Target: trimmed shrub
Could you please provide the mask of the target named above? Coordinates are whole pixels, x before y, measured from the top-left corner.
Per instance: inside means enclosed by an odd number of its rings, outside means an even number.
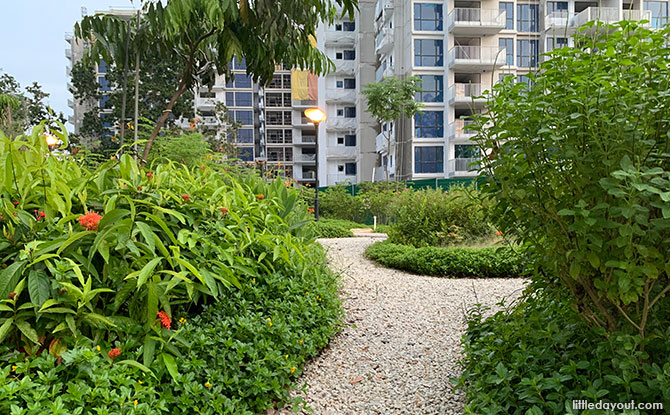
[[[471,311],[467,331],[463,341],[465,356],[462,362],[464,371],[457,384],[466,391],[465,415],[495,414],[525,415],[546,414],[578,414],[587,412],[572,409],[572,400],[579,400],[629,403],[633,400],[639,403],[663,402],[665,410],[625,411],[632,414],[665,414],[670,406],[670,329],[666,326],[653,332],[653,340],[646,342],[636,335],[614,334],[606,337],[603,329],[589,327],[574,310],[567,291],[552,293],[538,291],[517,305],[500,312],[487,319],[482,318],[485,309],[479,308]],[[642,343],[647,343],[644,352],[637,350]]]
[[[341,238],[352,237],[354,236],[349,226],[350,222],[330,219],[320,219],[317,221],[310,223],[309,228],[314,234],[315,238]]]
[[[320,208],[319,212],[321,216],[331,219],[337,219],[355,221],[363,221],[365,214],[362,201],[350,193],[344,185],[330,186],[327,190],[319,193],[319,204]],[[312,200],[313,202],[313,193]]]
[[[394,244],[387,241],[370,244],[365,253],[367,257],[385,266],[422,275],[441,276],[459,278],[510,278],[523,276],[525,261],[510,247],[495,247],[479,249],[471,248],[451,248],[429,247],[416,248],[411,246]]]

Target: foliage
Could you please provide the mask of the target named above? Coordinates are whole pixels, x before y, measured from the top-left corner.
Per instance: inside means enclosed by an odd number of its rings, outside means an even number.
[[[596,30],[593,38],[581,37],[576,40],[582,47],[556,49],[527,86],[505,82],[496,86],[487,106],[489,112],[475,118],[478,143],[489,156],[484,162],[484,194],[494,201],[492,216],[499,228],[507,234],[515,234],[536,251],[538,277],[548,284],[567,286],[582,315],[592,325],[606,328],[609,332],[633,330],[645,338],[655,325],[667,325],[667,321],[658,321],[653,310],[670,290],[670,264],[667,260],[670,244],[670,144],[667,134],[670,122],[670,108],[667,104],[667,92],[670,87],[670,67],[667,63],[670,47],[667,42],[670,29],[650,30],[629,21],[622,21],[612,30]]]
[[[319,197],[320,215],[332,219],[359,221],[363,220],[364,216],[363,205],[362,201],[358,198],[352,195],[347,189],[345,185],[339,184],[340,185],[331,186],[326,190],[319,193]]]
[[[315,237],[320,238],[341,238],[352,237],[354,236],[349,227],[341,223],[341,221],[328,219],[321,219],[310,224],[309,227],[314,234]]]
[[[367,84],[366,89],[362,91],[367,100],[367,112],[381,124],[386,124],[401,118],[413,118],[419,111],[422,105],[415,98],[416,93],[422,91],[419,78],[415,77],[410,77],[403,79],[393,77],[384,79],[380,82]],[[382,130],[383,135],[386,140],[388,153],[391,153],[392,128],[388,127],[386,131]],[[390,181],[389,163],[390,158],[387,158],[387,162],[385,166],[386,178],[386,182]]]
[[[8,136],[16,136],[24,132],[27,128],[37,125],[43,120],[48,120],[49,125],[55,126],[56,121],[65,122],[63,113],[56,115],[51,107],[43,103],[44,99],[48,98],[49,94],[43,91],[41,86],[36,82],[29,86],[25,86],[25,92],[21,92],[21,86],[15,78],[9,74],[4,73],[0,78],[0,122],[0,130],[5,131]]]
[[[526,261],[510,247],[470,248],[457,247],[453,248],[428,247],[416,248],[411,246],[399,245],[386,241],[373,244],[367,248],[365,253],[367,257],[385,266],[422,275],[427,275],[460,278],[511,278],[521,276],[525,270]]]
[[[66,347],[86,338],[109,342],[125,339],[132,336],[150,344],[156,340],[171,353],[176,353],[161,328],[155,325],[157,312],[162,309],[171,316],[176,306],[188,313],[197,312],[202,305],[230,295],[254,278],[273,273],[289,273],[311,261],[303,254],[309,235],[303,227],[308,221],[308,212],[298,204],[297,194],[279,181],[267,183],[254,176],[233,177],[224,170],[201,166],[191,169],[173,163],[159,164],[151,171],[140,169],[130,156],[124,154],[119,161],[111,160],[88,172],[73,158],[49,155],[40,128],[35,128],[31,137],[22,137],[12,141],[0,135],[0,168],[4,173],[0,189],[0,216],[3,237],[0,241],[0,256],[5,267],[0,274],[0,340],[22,348],[29,354],[57,342]],[[62,132],[59,136],[67,146],[67,138]],[[150,352],[145,358],[148,363],[153,359]]]
[[[614,334],[606,336],[603,329],[589,327],[573,309],[568,291],[557,292],[537,291],[515,306],[509,306],[486,320],[481,315],[488,310],[481,308],[471,310],[464,345],[465,356],[462,362],[464,370],[459,380],[459,386],[465,389],[467,402],[464,414],[507,414],[516,415],[539,414],[572,414],[587,413],[572,409],[572,400],[587,400],[595,404],[600,400],[608,402],[659,402],[670,408],[670,329],[666,326],[658,329],[655,338],[642,354],[637,348],[643,341],[639,335]],[[649,410],[629,413],[649,414],[662,413]],[[666,322],[670,308],[665,306],[664,317]]]
[[[162,136],[157,139],[155,148],[148,160],[148,165],[153,165],[153,161],[169,160],[183,164],[190,167],[199,166],[204,160],[207,155],[210,154],[209,146],[202,135],[198,133],[185,133],[178,135],[172,135]]]
[[[332,23],[336,15],[335,3],[341,6],[348,15],[352,16],[357,3],[353,0],[337,0],[333,3],[320,0],[311,2],[309,7],[304,7],[304,2],[297,0],[280,0],[272,3],[224,0],[170,0],[166,3],[147,0],[140,27],[134,27],[135,23],[127,26],[118,16],[108,15],[86,17],[75,29],[78,38],[93,39],[88,58],[97,59],[101,56],[110,64],[124,62],[126,39],[132,38],[131,43],[144,55],[148,50],[156,51],[162,59],[168,62],[178,62],[183,68],[171,99],[157,123],[145,147],[142,160],[146,161],[152,145],[175,102],[185,91],[190,90],[201,84],[213,85],[216,75],[231,75],[227,64],[234,58],[245,59],[248,73],[256,80],[265,83],[270,81],[277,65],[282,63],[290,67],[301,67],[320,74],[327,73],[333,66],[325,55],[312,45],[317,25],[322,21]]]
[[[390,204],[390,214],[393,219],[390,241],[394,243],[417,246],[436,246],[455,245],[471,240],[488,236],[494,231],[485,217],[486,206],[477,201],[477,194],[473,188],[454,187],[449,191],[427,189],[416,191],[398,192]]]

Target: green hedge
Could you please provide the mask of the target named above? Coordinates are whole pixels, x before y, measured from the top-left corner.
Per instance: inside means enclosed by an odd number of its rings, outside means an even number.
[[[587,412],[571,409],[572,400],[616,402],[663,403],[665,410],[606,412],[646,415],[666,413],[670,405],[670,328],[666,327],[644,341],[638,336],[621,333],[606,335],[603,330],[589,327],[573,309],[568,292],[552,293],[539,291],[517,305],[484,320],[484,309],[471,309],[468,327],[464,340],[463,372],[458,383],[465,390],[467,402],[464,413],[468,415],[495,414],[526,415],[553,415],[601,413],[605,411]],[[645,352],[636,350],[641,343],[645,344]],[[670,310],[665,308],[665,318]]]
[[[366,250],[366,256],[388,267],[423,275],[442,276],[448,277],[501,278],[520,277],[524,270],[524,261],[511,247],[496,247],[479,249],[471,248],[450,248],[430,247],[416,248],[411,246],[399,245],[385,241],[370,245]]]
[[[354,236],[348,225],[349,221],[326,219],[320,219],[319,221],[310,223],[309,227],[316,238],[341,238],[352,237]]]

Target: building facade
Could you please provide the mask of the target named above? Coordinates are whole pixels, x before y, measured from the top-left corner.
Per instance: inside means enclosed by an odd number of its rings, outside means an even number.
[[[401,179],[442,178],[474,176],[480,153],[471,141],[473,134],[467,128],[471,114],[484,110],[485,100],[479,97],[505,76],[514,76],[518,82],[528,82],[528,73],[536,69],[544,53],[558,47],[573,46],[571,35],[588,21],[599,20],[610,23],[621,20],[649,20],[655,28],[667,23],[668,1],[635,1],[627,3],[620,0],[605,1],[487,0],[478,1],[396,0],[378,0],[375,8],[376,52],[379,60],[376,81],[392,76],[403,78],[417,76],[423,89],[415,98],[425,106],[412,120],[401,120],[381,126],[382,131],[392,130],[394,141],[389,149],[381,133],[377,136],[376,149],[384,160],[389,159],[394,178]],[[379,171],[375,179],[382,180],[384,175]]]

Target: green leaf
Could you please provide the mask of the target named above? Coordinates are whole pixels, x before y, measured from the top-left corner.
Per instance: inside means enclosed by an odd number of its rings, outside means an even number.
[[[18,328],[26,337],[27,338],[34,343],[38,344],[38,337],[37,333],[33,327],[26,321],[16,321],[15,324]]]
[[[9,318],[4,321],[4,322],[0,328],[0,344],[2,344],[7,336],[11,331],[12,323],[13,325],[14,320],[13,318]]]
[[[159,302],[156,284],[152,282],[147,284],[146,283],[147,291],[147,296],[146,305],[147,309],[146,320],[145,324],[148,329],[153,325],[156,320],[158,311],[158,302]]]
[[[155,234],[147,224],[143,222],[135,222],[135,224],[138,228],[144,239],[147,245],[152,252],[155,252]]]
[[[66,240],[61,246],[56,253],[59,255],[73,243],[80,239],[89,235],[95,234],[95,232],[93,231],[84,231],[76,233],[75,233]]]
[[[139,273],[137,283],[137,289],[141,288],[146,282],[148,278],[152,273],[156,267],[163,259],[162,257],[157,257],[159,258],[155,258],[145,265]]]
[[[179,373],[177,367],[177,365],[173,356],[167,353],[161,353],[161,357],[165,366],[173,379],[177,382],[179,381]]]
[[[17,261],[10,265],[6,268],[0,273],[0,299],[6,299],[11,291],[15,288],[22,271],[22,267],[25,265],[25,261]]]
[[[154,359],[154,357],[156,342],[148,333],[145,337],[145,340],[143,348],[143,362],[145,366],[150,367]]]
[[[46,274],[42,272],[30,271],[28,279],[28,289],[31,301],[31,302],[40,307],[51,297],[51,284]]]
[[[155,374],[146,366],[134,360],[122,360],[124,361],[119,361],[115,363],[118,364],[132,366],[141,370],[146,373],[152,374],[150,375],[155,378]]]

